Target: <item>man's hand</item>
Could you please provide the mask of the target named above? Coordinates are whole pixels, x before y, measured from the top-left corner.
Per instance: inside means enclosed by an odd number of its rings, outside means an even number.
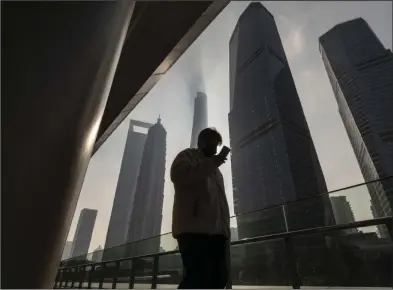
[[[227,157],[224,157],[219,154],[217,155],[215,155],[211,157],[212,160],[217,167],[219,167],[223,164],[224,164],[227,159]]]

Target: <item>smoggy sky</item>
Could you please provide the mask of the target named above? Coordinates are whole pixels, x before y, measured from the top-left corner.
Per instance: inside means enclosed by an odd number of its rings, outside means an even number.
[[[171,231],[171,216],[173,200],[173,187],[168,177],[170,165],[177,153],[189,146],[191,135],[193,108],[193,100],[198,90],[206,93],[208,97],[208,123],[222,133],[225,144],[229,144],[228,120],[229,104],[229,58],[228,43],[238,18],[250,2],[240,1],[230,3],[117,129],[90,161],[85,180],[70,231],[68,240],[72,240],[81,209],[92,208],[99,210],[90,247],[90,251],[104,245],[125,143],[130,118],[154,123],[160,114],[167,133],[166,180],[165,184],[162,233]],[[361,174],[339,114],[336,102],[318,48],[318,37],[338,23],[362,16],[369,24],[386,48],[392,48],[392,1],[348,2],[263,2],[266,8],[274,15],[304,111],[326,180],[329,191],[365,181]],[[371,217],[368,191],[364,189],[352,189],[346,196],[351,203],[356,219]],[[233,215],[233,203],[230,162],[221,167],[225,180],[228,200]]]

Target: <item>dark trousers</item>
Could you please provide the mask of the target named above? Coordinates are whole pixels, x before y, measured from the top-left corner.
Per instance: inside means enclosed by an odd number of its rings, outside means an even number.
[[[223,236],[218,235],[214,236],[202,234],[183,234],[178,238],[179,250],[182,258],[184,271],[183,275],[183,279],[178,288],[181,289],[224,289],[227,284],[229,276],[229,241]]]

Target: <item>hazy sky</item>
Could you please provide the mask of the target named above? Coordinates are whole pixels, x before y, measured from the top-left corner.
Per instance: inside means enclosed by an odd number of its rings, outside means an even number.
[[[193,108],[193,100],[198,90],[206,93],[208,97],[208,125],[215,127],[222,133],[225,144],[229,144],[228,120],[229,104],[229,58],[228,43],[239,16],[248,5],[248,0],[230,3],[143,100],[117,129],[91,160],[71,227],[68,239],[72,240],[81,209],[86,208],[98,209],[98,214],[90,247],[90,251],[104,245],[126,138],[130,118],[155,123],[159,114],[167,131],[166,182],[165,186],[162,233],[170,232],[171,226],[171,216],[173,200],[173,187],[168,177],[170,165],[177,153],[189,146],[191,135]],[[362,16],[368,23],[387,48],[392,48],[392,1],[348,2],[277,2],[262,2],[268,10],[274,15],[304,111],[326,180],[329,191],[365,181],[361,174],[339,114],[336,102],[318,48],[318,37],[338,23]],[[347,194],[357,219],[370,217],[370,209],[369,196],[365,190],[354,189]],[[230,161],[221,168],[225,179],[228,200],[233,215],[233,199],[232,195]]]

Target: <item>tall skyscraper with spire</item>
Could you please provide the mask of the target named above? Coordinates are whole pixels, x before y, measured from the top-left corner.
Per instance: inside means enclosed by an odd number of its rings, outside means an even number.
[[[357,18],[337,25],[320,37],[320,49],[323,61],[336,98],[341,116],[365,181],[371,181],[386,177],[393,176],[393,55],[390,49],[386,49],[364,19]],[[382,181],[368,184],[371,199],[373,216],[378,217],[392,216],[393,200],[393,177]]]
[[[164,192],[166,153],[166,137],[167,133],[161,122],[159,117],[156,123],[150,127],[148,131],[142,157],[135,193],[135,197],[128,230],[127,242],[137,241],[154,236],[160,235],[161,231],[163,204]],[[148,246],[144,245],[144,250],[159,251],[160,242],[158,238]],[[128,254],[133,254],[143,253],[134,251]]]
[[[229,42],[230,66],[230,104],[229,123],[233,185],[235,213],[241,214],[297,200],[301,198],[308,198],[327,191],[326,184],[291,73],[273,15],[261,3],[251,3],[241,15]],[[292,229],[319,226],[332,222],[333,214],[329,200],[319,200],[305,207],[292,206],[286,215],[290,215],[289,225]],[[247,236],[247,223],[243,227],[238,218],[239,238]],[[272,223],[279,223],[278,219],[271,218]]]
[[[130,120],[129,128],[121,165],[118,181],[113,204],[111,215],[106,238],[104,255],[103,256],[104,259],[110,259],[121,258],[118,256],[114,256],[117,251],[107,249],[126,243],[131,213],[135,195],[135,191],[141,163],[144,148],[147,135],[146,133],[138,132],[137,128],[149,129],[152,125],[152,124],[134,120]]]
[[[207,95],[201,92],[197,92],[197,96],[194,101],[194,108],[193,123],[190,148],[197,148],[197,142],[199,133],[208,126],[207,104]]]

